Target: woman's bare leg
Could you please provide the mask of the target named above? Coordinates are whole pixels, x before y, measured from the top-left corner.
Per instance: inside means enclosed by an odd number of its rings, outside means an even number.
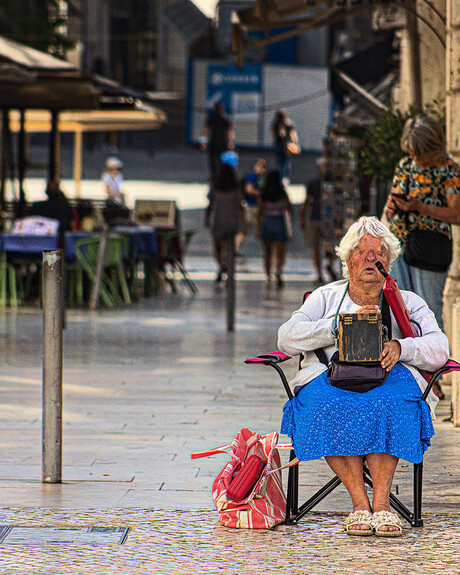
[[[226,241],[221,238],[215,238],[214,240],[215,256],[217,262],[220,267],[222,267],[225,265],[224,252],[225,242]]]
[[[235,240],[235,252],[238,253],[246,238],[248,234],[243,234],[243,232],[240,232],[236,235]]]
[[[271,277],[271,270],[272,250],[272,246],[273,246],[272,242],[266,241],[264,241],[264,258],[266,276],[269,281]]]
[[[281,275],[283,266],[284,264],[284,256],[285,252],[286,242],[276,242],[275,246],[276,258],[276,271],[277,275]]]
[[[395,456],[383,453],[371,453],[365,456],[373,484],[373,511],[376,512],[383,510],[390,511],[389,496],[398,460]],[[385,531],[397,531],[398,527],[382,525],[378,530]]]
[[[362,456],[329,456],[324,458],[333,471],[340,479],[346,488],[352,500],[353,511],[362,510],[372,511],[365,487],[363,476],[363,467]],[[351,529],[369,530],[369,524],[358,524],[355,526],[350,526]]]

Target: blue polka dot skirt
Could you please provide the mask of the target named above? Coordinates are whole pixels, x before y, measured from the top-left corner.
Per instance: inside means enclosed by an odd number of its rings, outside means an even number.
[[[426,402],[421,399],[422,392],[410,371],[400,364],[396,364],[389,373],[383,385],[364,393],[342,390],[330,385],[326,371],[304,386],[294,398],[285,404],[281,428],[281,433],[288,435],[292,440],[296,456],[303,461],[318,459],[325,456],[339,456],[362,455],[370,453],[386,453],[417,464],[423,460],[423,453],[430,445],[430,440],[434,433],[430,411]]]

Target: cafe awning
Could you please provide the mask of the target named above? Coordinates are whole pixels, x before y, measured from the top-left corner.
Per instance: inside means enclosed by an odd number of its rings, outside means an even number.
[[[143,130],[156,129],[166,122],[166,115],[152,103],[147,94],[124,86],[113,80],[99,76],[91,76],[84,74],[73,64],[4,37],[0,36],[0,108],[4,109],[3,118],[9,118],[8,128],[19,133],[18,167],[19,193],[20,201],[24,201],[23,181],[25,173],[25,132],[47,132],[51,134],[50,147],[49,178],[59,177],[59,132],[71,132],[75,133],[74,173],[77,195],[80,187],[82,162],[82,132],[95,131]],[[3,165],[2,176],[4,182],[6,171]],[[7,139],[3,138],[2,145],[8,146]],[[3,201],[4,186],[2,182],[1,188]]]
[[[147,130],[159,128],[166,120],[166,115],[158,108],[152,107],[146,110],[112,110],[64,111],[59,114],[58,127],[60,132],[77,132],[135,130]],[[25,110],[25,132],[49,132],[51,128],[51,114],[46,110]],[[12,110],[10,114],[10,124],[11,130],[17,132],[20,128],[20,116],[18,111]]]
[[[83,146],[83,132],[151,130],[159,128],[167,122],[166,114],[158,108],[153,106],[148,106],[144,104],[141,109],[129,109],[121,110],[105,109],[85,111],[64,111],[59,114],[58,123],[58,132],[74,132],[74,161],[73,172],[75,184],[76,195],[79,195],[81,183]],[[24,127],[26,132],[50,132],[52,124],[51,113],[47,110],[26,110],[24,116]],[[21,128],[21,121],[20,112],[13,109],[10,113],[10,129],[14,132],[19,132]]]
[[[100,92],[94,85],[90,77],[82,75],[78,68],[66,61],[54,57],[48,54],[4,37],[0,36],[0,108],[32,108],[39,109],[43,108],[56,110],[67,109],[90,109],[99,107],[99,98]]]

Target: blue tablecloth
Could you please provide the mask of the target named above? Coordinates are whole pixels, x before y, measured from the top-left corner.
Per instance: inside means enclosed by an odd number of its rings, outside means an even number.
[[[37,260],[42,257],[42,251],[50,249],[58,249],[58,235],[52,235],[41,236],[33,235],[22,235],[10,233],[4,233],[0,238],[0,250],[5,252],[12,257]],[[158,258],[159,254],[156,234],[153,228],[138,228],[125,227],[111,229],[109,233],[118,233],[123,234],[129,237],[129,252],[128,257],[138,260],[152,260]],[[66,255],[67,263],[75,263],[75,253],[74,249],[75,241],[83,237],[98,235],[98,232],[69,232],[65,234]]]
[[[110,232],[124,234],[128,236],[130,241],[129,250],[129,257],[138,260],[153,260],[159,258],[159,251],[157,235],[155,231],[152,227],[142,226],[137,227],[119,226],[111,228]]]
[[[41,257],[43,250],[49,250],[58,249],[58,235],[52,235],[41,236],[31,235],[22,235],[9,233],[2,234],[0,242],[1,250],[17,257],[22,257],[34,259]]]

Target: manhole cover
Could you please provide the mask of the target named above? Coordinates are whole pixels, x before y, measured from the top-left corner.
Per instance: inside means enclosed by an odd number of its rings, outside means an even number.
[[[130,528],[117,526],[117,527],[102,526],[82,527],[62,527],[40,526],[0,526],[0,544],[36,545],[45,544],[64,544],[87,545],[95,545],[122,544],[126,541]]]

